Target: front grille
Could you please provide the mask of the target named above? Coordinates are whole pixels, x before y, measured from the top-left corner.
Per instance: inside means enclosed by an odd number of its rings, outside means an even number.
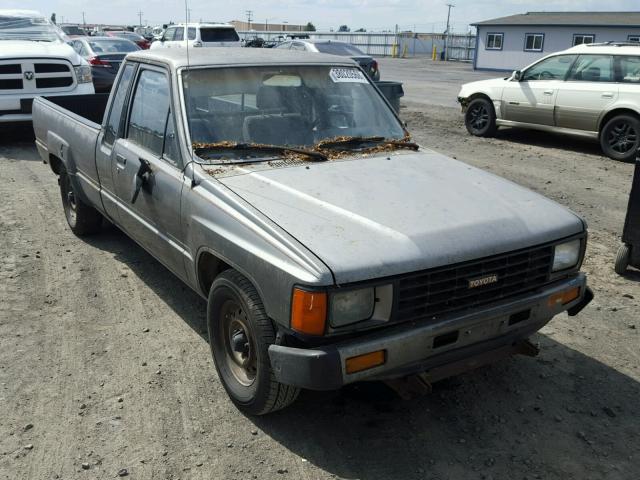
[[[445,267],[414,273],[400,279],[397,308],[398,320],[403,321],[437,317],[444,314],[485,305],[505,298],[537,289],[549,281],[553,259],[553,246],[544,246],[495,256]],[[495,274],[498,281],[473,288],[469,288],[469,280],[483,278]]]
[[[34,69],[35,73],[47,73],[66,72],[70,71],[68,66],[64,64],[52,63],[38,63],[34,65]]]
[[[21,90],[23,87],[23,83],[21,79],[4,79],[0,78],[0,90]]]
[[[0,75],[7,74],[20,74],[22,73],[21,66],[20,64],[3,64],[5,65],[0,65]]]
[[[36,88],[40,89],[49,88],[57,88],[66,87],[72,85],[73,81],[72,77],[56,77],[54,78],[40,78],[36,79]]]

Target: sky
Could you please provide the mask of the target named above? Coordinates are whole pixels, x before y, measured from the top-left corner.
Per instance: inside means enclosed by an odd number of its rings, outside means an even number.
[[[397,24],[399,29],[426,32],[441,32],[445,29],[447,14],[447,2],[455,5],[451,10],[452,32],[466,33],[473,22],[530,11],[591,11],[604,10],[602,0],[516,0],[500,1],[478,0],[237,0],[233,2],[216,0],[187,0],[192,21],[215,21],[246,20],[246,10],[252,10],[254,22],[305,24],[310,21],[320,30],[327,30],[346,24],[352,29],[364,28],[369,31],[394,30]],[[185,20],[185,0],[86,0],[79,2],[75,0],[2,0],[2,8],[32,9],[48,15],[53,12],[57,13],[58,22],[81,23],[83,10],[87,23],[122,24],[137,25],[139,20],[138,12],[142,11],[142,23],[154,25]],[[608,0],[605,8],[609,11],[640,11],[640,0]]]

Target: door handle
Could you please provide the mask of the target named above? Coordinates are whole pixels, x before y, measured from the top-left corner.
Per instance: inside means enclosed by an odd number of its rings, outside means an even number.
[[[605,92],[600,96],[603,98],[614,98],[614,93],[610,92]]]
[[[542,93],[545,95],[550,96],[554,94],[554,91],[552,90],[546,90]]]
[[[511,105],[519,105],[519,102],[515,101],[509,101],[508,104]]]
[[[126,157],[123,156],[119,154],[116,154],[116,165],[117,171],[124,170],[127,161]]]

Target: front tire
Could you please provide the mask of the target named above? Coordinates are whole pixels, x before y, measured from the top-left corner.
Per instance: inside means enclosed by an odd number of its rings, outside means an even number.
[[[269,346],[275,342],[275,332],[273,324],[266,314],[261,300],[254,286],[242,275],[234,270],[226,270],[215,279],[211,287],[208,299],[207,320],[210,346],[218,375],[227,393],[237,408],[245,413],[253,415],[263,415],[283,408],[291,404],[299,394],[298,388],[282,384],[277,381],[271,367],[268,351]]]
[[[495,110],[492,103],[486,98],[476,98],[469,103],[465,112],[465,126],[470,134],[475,136],[486,137],[494,136],[497,130]]]
[[[634,161],[640,144],[640,118],[629,114],[622,114],[614,117],[607,122],[600,133],[600,143],[603,153],[610,158],[621,161],[628,162]]]
[[[96,210],[82,201],[75,192],[69,176],[66,171],[61,171],[59,179],[59,183],[63,208],[68,225],[75,235],[82,236],[93,234],[98,232],[101,228],[103,216]]]

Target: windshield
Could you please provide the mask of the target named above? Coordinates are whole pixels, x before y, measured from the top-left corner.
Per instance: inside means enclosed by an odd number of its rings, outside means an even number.
[[[206,28],[202,27],[200,30],[201,40],[203,42],[234,42],[241,41],[239,37],[234,28]]]
[[[16,11],[0,11],[0,40],[24,40],[54,42],[63,42],[64,34],[46,18],[35,13],[22,12]]]
[[[328,42],[319,42],[314,44],[318,51],[322,53],[344,56],[365,55],[364,53],[357,48],[349,44],[342,43]]]
[[[67,35],[85,36],[83,35],[85,35],[84,31],[77,26],[63,26],[62,29]]]
[[[130,41],[122,39],[101,39],[99,40],[95,39],[88,42],[92,50],[96,53],[120,53],[136,51],[141,49],[136,44]]]
[[[316,145],[323,141],[346,137],[380,137],[391,140],[405,139],[405,130],[391,110],[359,69],[348,67],[314,66],[278,67],[227,68],[191,70],[183,74],[185,102],[193,144],[218,144],[223,142],[295,146],[300,147]]]

